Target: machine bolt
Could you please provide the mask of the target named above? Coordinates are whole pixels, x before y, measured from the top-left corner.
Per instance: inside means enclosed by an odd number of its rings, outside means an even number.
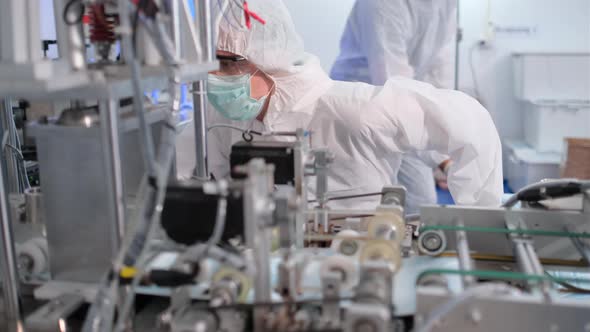
[[[446,237],[444,233],[440,231],[434,231],[430,230],[430,231],[423,232],[420,236],[418,241],[419,249],[424,254],[432,256],[437,256],[441,254],[445,250],[446,246]]]
[[[482,315],[480,310],[476,309],[472,309],[470,312],[470,320],[476,325],[478,325],[481,321],[482,319]]]
[[[32,258],[30,256],[26,255],[19,255],[17,258],[17,267],[21,275],[27,275],[32,272],[31,271],[34,263]]]
[[[358,244],[354,241],[342,241],[340,245],[339,250],[342,254],[349,256],[351,256],[355,254],[358,250]]]
[[[441,239],[437,236],[434,234],[430,234],[424,238],[422,242],[425,248],[432,251],[435,251],[439,249],[442,243]]]

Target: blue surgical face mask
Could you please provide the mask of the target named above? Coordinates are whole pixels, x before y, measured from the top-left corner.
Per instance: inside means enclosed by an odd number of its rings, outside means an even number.
[[[209,74],[207,91],[208,99],[212,106],[225,117],[232,120],[244,121],[256,118],[260,114],[268,96],[265,96],[257,100],[250,96],[251,88],[251,82],[252,74],[224,76]]]

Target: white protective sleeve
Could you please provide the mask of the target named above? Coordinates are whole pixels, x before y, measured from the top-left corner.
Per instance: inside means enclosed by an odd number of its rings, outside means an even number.
[[[434,55],[430,68],[423,76],[420,80],[431,84],[438,88],[449,89],[454,89],[455,81],[456,36],[457,32],[457,9],[455,8],[446,22],[443,45]]]
[[[399,76],[414,78],[415,74],[414,68],[410,65],[407,47],[407,43],[412,34],[412,28],[410,14],[407,7],[402,0],[361,0],[357,4],[357,15],[361,18],[358,26],[361,46],[367,58],[372,85],[383,85],[390,77]]]
[[[360,42],[367,58],[372,85],[383,85],[390,77],[401,76],[426,82],[439,88],[452,89],[454,84],[454,68],[455,38],[457,26],[456,15],[456,0],[437,0],[445,3],[413,3],[406,0],[359,0],[356,5],[358,21],[358,34]],[[419,43],[420,52],[416,52],[415,56],[426,54],[433,60],[424,63],[425,68],[414,68],[411,58],[411,50],[407,47],[413,43]],[[439,25],[444,25],[444,33],[435,36],[432,31],[419,31],[419,29],[432,28],[424,23],[420,24],[413,20],[432,20],[432,24]],[[434,17],[414,17],[415,15],[430,15]],[[424,6],[433,6],[433,10],[425,10]],[[437,39],[442,35],[444,40]]]
[[[381,110],[366,118],[367,126],[372,133],[372,137],[378,141],[378,148],[388,151],[410,151],[431,150],[450,157],[453,162],[449,170],[448,182],[451,193],[458,205],[500,206],[503,191],[502,158],[501,145],[497,130],[487,110],[474,99],[458,91],[436,89],[432,85],[400,78],[395,78],[388,81],[372,102],[373,107]]]

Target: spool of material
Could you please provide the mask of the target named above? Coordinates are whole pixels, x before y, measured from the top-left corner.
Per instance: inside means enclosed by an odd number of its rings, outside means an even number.
[[[251,280],[248,276],[243,273],[232,268],[226,267],[222,267],[213,277],[213,282],[215,283],[220,282],[224,280],[230,280],[238,284],[239,289],[238,294],[238,301],[242,302],[246,301],[252,284]]]
[[[405,224],[402,218],[398,215],[391,213],[383,213],[366,219],[368,223],[368,236],[376,239],[380,239],[394,241],[400,245],[403,240],[405,232]]]
[[[590,139],[574,138],[566,138],[566,153],[564,165],[562,167],[562,177],[567,178],[574,178],[588,180],[590,179]]]
[[[357,284],[358,280],[358,272],[356,260],[350,257],[345,256],[341,255],[337,255],[333,256],[330,256],[321,262],[320,274],[321,278],[330,272],[334,272],[338,273],[342,276],[341,283],[341,288],[344,290],[350,290]]]
[[[37,276],[47,271],[48,270],[49,262],[47,244],[46,240],[42,238],[36,238],[29,240],[22,244],[17,244],[15,249],[16,249],[19,271],[21,275],[26,277]]]
[[[383,240],[372,240],[367,243],[363,249],[360,255],[360,264],[370,261],[385,261],[391,263],[393,267],[393,271],[396,272],[398,271],[401,265],[401,254],[398,248],[393,246],[391,241]]]

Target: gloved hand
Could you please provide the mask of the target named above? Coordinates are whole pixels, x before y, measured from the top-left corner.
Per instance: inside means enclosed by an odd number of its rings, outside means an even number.
[[[448,159],[439,164],[438,166],[434,171],[434,176],[436,184],[438,187],[444,190],[448,190],[447,178],[449,169],[452,163],[453,162],[449,159]]]

